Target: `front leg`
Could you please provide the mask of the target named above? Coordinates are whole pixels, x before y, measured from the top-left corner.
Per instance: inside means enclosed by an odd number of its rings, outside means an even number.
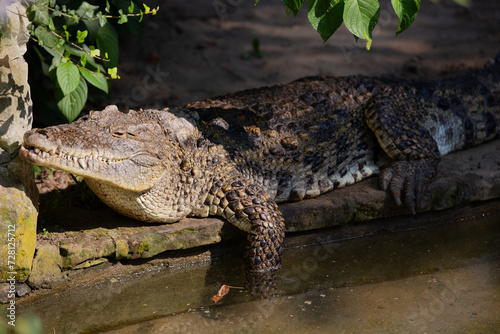
[[[429,182],[436,174],[440,156],[438,146],[427,129],[422,126],[423,120],[423,115],[417,116],[416,110],[410,110],[409,106],[418,107],[418,103],[403,95],[392,92],[390,94],[374,97],[365,110],[365,117],[368,125],[374,133],[380,145],[384,151],[393,161],[381,172],[380,179],[381,188],[385,190],[389,189],[397,205],[401,205],[403,197],[407,208],[415,215],[415,207],[421,208],[423,204],[423,195]]]
[[[276,203],[272,200],[264,189],[240,175],[229,175],[214,182],[204,203],[209,206],[210,214],[222,216],[234,225],[248,233],[245,257],[245,261],[247,268],[247,277],[245,285],[253,296],[260,294],[266,297],[269,288],[275,288],[274,281],[274,275],[281,265],[281,259],[285,228],[284,221]]]

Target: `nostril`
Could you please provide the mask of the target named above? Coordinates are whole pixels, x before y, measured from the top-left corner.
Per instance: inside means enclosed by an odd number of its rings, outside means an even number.
[[[117,130],[113,132],[112,135],[113,136],[117,138],[125,138],[126,136],[126,131],[124,130]]]

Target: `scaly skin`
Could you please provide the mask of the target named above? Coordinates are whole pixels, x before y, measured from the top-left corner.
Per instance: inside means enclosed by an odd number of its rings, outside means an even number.
[[[245,258],[249,271],[247,282],[251,292],[266,294],[266,287],[273,286],[272,277],[280,266],[284,229],[283,219],[275,202],[295,201],[318,196],[322,193],[354,183],[375,173],[382,164],[381,187],[390,190],[398,206],[404,201],[411,213],[423,204],[425,187],[434,176],[441,155],[494,138],[500,130],[500,56],[497,60],[478,70],[469,71],[458,77],[439,81],[407,81],[363,77],[325,78],[305,78],[288,84],[249,90],[219,98],[196,102],[180,109],[130,111],[122,114],[114,105],[90,114],[71,124],[33,130],[26,133],[20,155],[32,163],[84,176],[91,189],[108,205],[122,214],[148,222],[174,222],[188,216],[219,215],[249,234]]]

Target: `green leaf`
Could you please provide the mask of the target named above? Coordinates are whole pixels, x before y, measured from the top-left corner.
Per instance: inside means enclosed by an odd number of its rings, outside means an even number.
[[[150,11],[150,7],[149,7],[145,4],[143,4],[144,8],[144,14],[148,14]]]
[[[88,35],[87,44],[92,43],[96,41],[98,31],[102,28],[98,20],[83,20],[83,22],[88,31]],[[99,15],[100,11],[98,14]]]
[[[98,12],[96,15],[99,21],[99,25],[102,27],[104,27],[105,26],[107,22],[107,18],[106,17],[102,12]]]
[[[118,11],[120,16],[120,19],[116,22],[119,24],[123,24],[129,21],[128,20],[128,19],[126,15],[124,14],[122,9],[118,9],[120,10]]]
[[[40,41],[41,41],[44,47],[52,48],[56,48],[60,39],[50,31],[44,27],[42,26],[37,26],[34,33],[35,37]]]
[[[87,29],[86,31],[85,29],[83,32],[79,30],[77,30],[77,42],[80,43],[80,44],[85,42],[85,38],[87,37],[88,33]]]
[[[65,47],[66,52],[70,54],[81,58],[86,53],[87,57],[86,61],[92,65],[93,67],[97,67],[101,66],[96,63],[94,58],[92,58],[92,51],[88,46],[84,44],[81,46],[84,50],[81,50],[70,45],[71,44],[66,44]],[[90,47],[93,48],[93,46]],[[90,57],[87,56],[91,55],[90,56]]]
[[[87,60],[87,55],[88,54],[84,53],[80,56],[80,65],[84,67],[86,66]]]
[[[75,24],[78,24],[80,19],[79,15],[77,14],[75,10],[71,10],[71,9],[66,12],[70,15],[73,22],[69,22],[67,23],[71,25]]]
[[[128,8],[128,13],[132,14],[133,12],[134,14],[134,4],[132,0],[131,3],[131,4]]]
[[[60,17],[62,15],[59,5],[55,5],[54,10],[52,12],[51,16],[56,17]]]
[[[66,40],[68,41],[70,36],[70,34],[67,30],[67,26],[65,25],[63,25],[64,32]]]
[[[62,58],[63,57],[59,54],[55,53],[54,52],[51,64],[49,68],[49,73],[55,73],[56,70],[59,65]],[[43,48],[50,53],[51,49]],[[53,81],[57,80],[56,79],[54,75]],[[51,79],[52,81],[52,78]]]
[[[308,19],[315,30],[317,30],[325,43],[330,38],[343,22],[344,0],[309,0],[308,15]]]
[[[58,84],[64,95],[67,95],[71,92],[76,89],[79,84],[80,79],[80,75],[77,66],[72,63],[68,61],[59,64],[56,71],[57,79]]]
[[[115,66],[114,68],[110,68],[108,69],[108,73],[112,79],[118,79],[120,78],[117,73],[117,69]]]
[[[95,11],[99,9],[99,7],[94,5],[92,5],[85,1],[84,0],[76,11],[76,14],[82,19],[91,19],[95,17]]]
[[[61,89],[56,84],[55,98],[59,109],[69,122],[73,121],[77,118],[84,106],[87,100],[88,89],[84,79],[80,76],[78,71],[79,82],[77,86],[73,91],[66,95],[63,94]]]
[[[366,40],[366,49],[369,50],[372,42],[372,32],[380,16],[380,8],[378,0],[345,0],[345,5],[343,15],[344,22],[348,30],[357,37]]]
[[[106,13],[109,13],[110,11],[110,5],[108,0],[106,0],[106,5],[105,9]]]
[[[56,30],[52,17],[49,18],[49,22],[48,26],[51,31],[52,31]]]
[[[296,16],[298,12],[305,2],[305,0],[282,0],[282,1],[286,6],[289,9],[293,12],[294,16]]]
[[[62,50],[65,44],[66,43],[64,39],[59,38],[55,47],[56,48],[54,49],[61,50],[62,53]]]
[[[109,55],[109,61],[104,62],[105,67],[110,68],[116,67],[118,63],[119,54],[118,41],[117,35],[114,27],[108,24],[106,26],[99,30],[96,40],[98,48],[101,50],[101,54],[106,53]]]
[[[33,45],[33,48],[35,52],[38,56],[40,60],[41,68],[42,66],[42,71],[44,75],[49,76],[49,67],[47,63],[45,62],[45,58],[44,56],[36,45]]]
[[[42,1],[38,1],[30,6],[29,5],[28,12],[29,17],[30,15],[30,20],[34,22],[44,26],[48,26],[49,24],[49,18],[50,18],[48,9],[49,1],[47,0],[40,0]]]
[[[88,82],[97,88],[105,92],[106,93],[108,93],[108,83],[106,79],[103,75],[83,69],[84,68],[79,68],[80,73],[86,80]]]
[[[99,49],[95,49],[91,48],[91,52],[90,53],[91,57],[100,57],[100,51]]]
[[[413,23],[416,18],[420,6],[421,0],[391,0],[392,5],[399,19],[398,27],[396,32],[396,36],[406,30]]]

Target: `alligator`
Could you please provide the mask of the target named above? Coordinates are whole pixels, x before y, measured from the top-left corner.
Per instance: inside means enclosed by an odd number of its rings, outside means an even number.
[[[32,130],[26,133],[20,155],[31,163],[65,171],[81,176],[102,201],[121,214],[146,222],[175,222],[185,217],[220,216],[247,233],[245,260],[247,267],[247,285],[253,295],[264,294],[273,286],[275,273],[280,267],[285,228],[283,219],[276,203],[316,197],[323,193],[355,183],[380,171],[380,187],[387,191],[397,205],[405,205],[412,214],[422,206],[426,187],[436,174],[441,155],[492,140],[500,132],[500,54],[482,68],[470,70],[451,78],[431,81],[376,78],[361,76],[339,77],[308,77],[286,84],[248,90],[216,98],[195,102],[181,108],[152,109],[121,111],[115,106],[109,106],[101,111],[93,111],[73,123]]]

